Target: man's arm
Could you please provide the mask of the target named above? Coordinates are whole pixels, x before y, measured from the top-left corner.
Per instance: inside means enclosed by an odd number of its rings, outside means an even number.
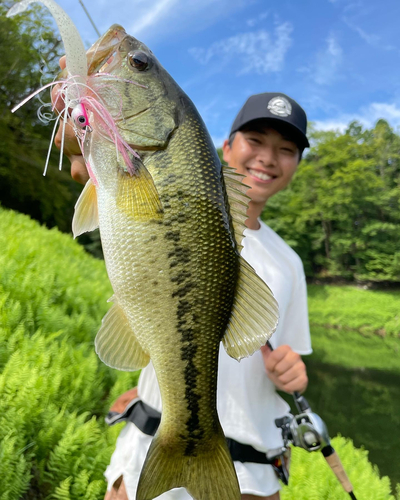
[[[261,348],[264,364],[267,374],[270,379],[278,389],[291,394],[295,391],[302,393],[306,390],[308,383],[308,379],[305,365],[300,355],[295,352],[287,345],[281,345],[272,351],[267,345]]]

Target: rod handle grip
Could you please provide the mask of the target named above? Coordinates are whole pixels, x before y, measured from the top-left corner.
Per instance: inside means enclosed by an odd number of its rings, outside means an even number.
[[[341,484],[343,488],[347,493],[351,493],[353,491],[353,487],[350,481],[336,452],[337,451],[333,451],[333,453],[328,456],[325,456],[326,461],[338,479]]]

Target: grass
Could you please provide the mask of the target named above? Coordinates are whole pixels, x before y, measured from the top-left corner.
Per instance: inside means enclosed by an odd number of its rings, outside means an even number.
[[[370,336],[374,334],[396,337],[400,337],[400,291],[365,290],[354,286],[308,285],[310,323],[314,325],[356,330],[365,335]]]

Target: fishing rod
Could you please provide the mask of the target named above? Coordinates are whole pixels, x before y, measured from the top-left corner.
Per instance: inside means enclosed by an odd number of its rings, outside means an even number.
[[[99,38],[101,35],[94,22],[84,4],[82,0],[78,0],[82,7],[84,11],[92,25],[98,36]]]
[[[328,464],[345,490],[353,500],[357,500],[353,491],[353,487],[336,452],[330,442],[329,434],[325,423],[317,414],[313,412],[308,402],[304,396],[295,390],[292,395],[299,415],[284,416],[275,420],[275,425],[281,429],[283,441],[284,443],[282,447],[268,451],[267,456],[280,479],[287,485],[289,478],[289,474],[285,459],[287,456],[290,444],[304,449],[309,452],[321,451]],[[272,346],[268,340],[266,344],[273,352]]]

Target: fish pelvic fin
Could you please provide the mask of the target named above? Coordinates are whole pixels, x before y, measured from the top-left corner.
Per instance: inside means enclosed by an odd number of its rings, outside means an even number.
[[[185,456],[185,448],[181,442],[175,446],[169,441],[163,439],[161,430],[153,439],[144,463],[138,485],[136,500],[152,500],[163,493],[175,488],[184,487],[195,500],[240,500],[241,496],[235,469],[222,431],[209,442],[203,444],[201,452]]]
[[[79,197],[75,206],[75,210],[72,223],[72,229],[74,238],[75,238],[83,233],[95,230],[99,225],[99,218],[97,196],[96,188],[91,179],[89,179]]]
[[[118,303],[115,303],[106,314],[102,321],[102,325],[95,339],[95,350],[101,360],[108,366],[124,371],[134,371],[144,367],[149,363],[150,358],[140,345],[134,333],[122,308]]]
[[[117,203],[117,207],[136,221],[141,222],[145,222],[151,220],[161,220],[163,217],[163,209],[161,201],[152,177],[143,163],[139,161],[135,161],[135,172],[132,176],[130,173],[121,170],[118,179]]]
[[[250,266],[241,256],[239,259],[239,275],[236,287],[235,296],[230,318],[222,341],[225,349],[229,356],[238,360],[251,355],[262,346],[266,343],[276,329],[278,322],[279,314],[278,305],[270,289],[263,280],[259,277],[251,266]]]

